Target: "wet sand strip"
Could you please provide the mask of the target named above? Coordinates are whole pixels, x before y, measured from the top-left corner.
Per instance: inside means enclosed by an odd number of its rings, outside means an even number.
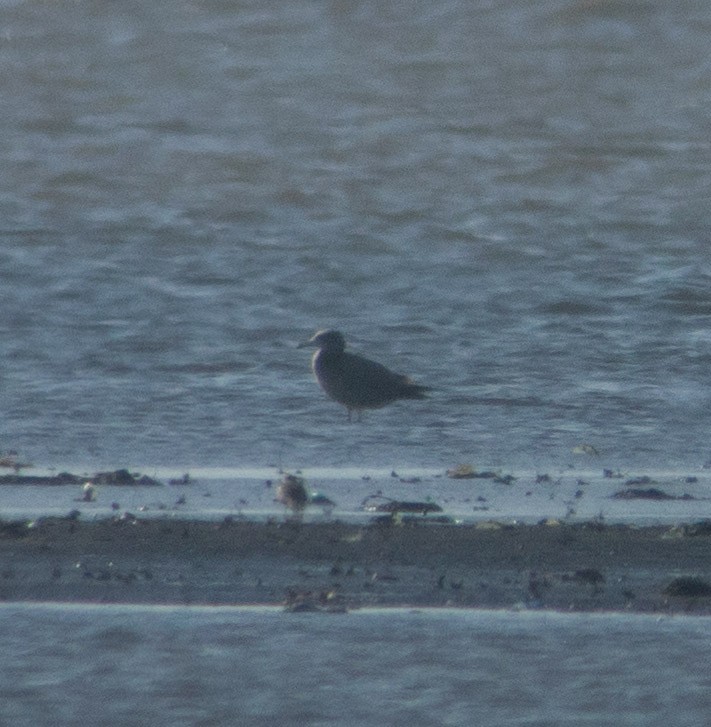
[[[296,610],[344,610],[372,606],[457,606],[469,608],[538,608],[581,611],[619,611],[711,614],[711,527],[703,523],[675,528],[666,526],[640,527],[594,523],[523,525],[484,523],[476,525],[433,524],[426,522],[359,525],[336,522],[308,523],[228,520],[222,523],[168,519],[117,518],[86,522],[72,518],[43,518],[33,523],[0,522],[0,600],[156,604],[296,604]]]

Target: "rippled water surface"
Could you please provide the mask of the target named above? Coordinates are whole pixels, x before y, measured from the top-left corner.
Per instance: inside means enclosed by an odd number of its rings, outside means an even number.
[[[711,636],[708,619],[448,611],[363,611],[345,615],[285,614],[274,609],[104,607],[28,605],[1,606],[0,622],[6,650],[0,665],[0,719],[14,725],[74,725],[90,716],[95,725],[347,725],[517,725],[554,727],[572,725],[660,726],[697,727],[706,722],[711,706],[711,680],[704,666]]]
[[[65,463],[126,465],[447,466],[463,461],[500,465],[566,465],[576,444],[595,445],[606,465],[699,466],[709,458],[711,331],[708,191],[711,186],[709,35],[711,8],[707,2],[594,2],[570,0],[419,4],[404,2],[241,2],[115,3],[3,1],[0,37],[0,309],[0,445],[44,466]],[[294,346],[322,326],[338,326],[357,349],[435,388],[430,401],[400,403],[351,425],[310,379],[307,354]]]

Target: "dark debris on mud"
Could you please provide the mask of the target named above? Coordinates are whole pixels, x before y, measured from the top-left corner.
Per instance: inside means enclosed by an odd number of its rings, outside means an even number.
[[[162,486],[163,483],[156,479],[140,473],[133,473],[124,468],[116,470],[96,473],[91,476],[84,476],[66,472],[61,472],[55,475],[22,475],[17,473],[0,476],[0,485],[62,486],[69,485],[83,485],[88,482],[94,485],[133,486]]]

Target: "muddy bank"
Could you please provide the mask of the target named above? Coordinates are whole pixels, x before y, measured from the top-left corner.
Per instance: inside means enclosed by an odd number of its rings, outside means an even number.
[[[282,603],[288,598],[307,603],[337,603],[349,609],[370,606],[456,606],[480,608],[542,608],[583,611],[604,610],[711,614],[711,591],[702,586],[711,583],[711,529],[702,524],[682,528],[614,526],[595,523],[503,526],[498,524],[460,525],[410,523],[405,525],[228,521],[221,523],[160,519],[119,518],[88,522],[70,518],[47,518],[31,523],[0,523],[0,599],[134,603],[219,604]],[[689,581],[697,587],[684,590]]]

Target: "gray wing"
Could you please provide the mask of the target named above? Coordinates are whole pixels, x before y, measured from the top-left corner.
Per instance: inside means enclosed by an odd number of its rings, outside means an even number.
[[[422,396],[423,387],[419,387],[410,380],[407,376],[393,372],[381,364],[356,354],[344,353],[341,358],[341,384],[339,393],[343,402],[354,407],[377,407],[400,398],[417,398]]]

